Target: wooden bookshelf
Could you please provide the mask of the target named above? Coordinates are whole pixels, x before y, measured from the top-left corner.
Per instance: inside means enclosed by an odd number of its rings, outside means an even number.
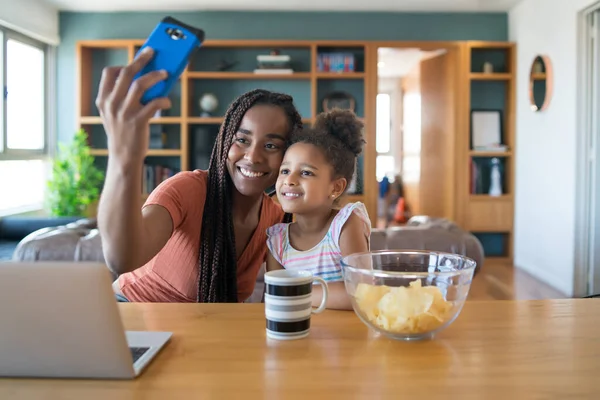
[[[234,98],[251,89],[260,88],[282,92],[292,95],[305,124],[312,124],[322,109],[323,98],[328,92],[344,90],[356,99],[356,112],[365,124],[367,146],[359,161],[358,176],[358,193],[348,193],[347,199],[365,202],[374,225],[377,218],[377,186],[375,168],[375,134],[374,127],[375,109],[370,107],[370,95],[374,104],[376,93],[369,93],[370,88],[377,85],[376,71],[367,71],[369,52],[367,42],[343,41],[230,40],[208,40],[192,59],[170,95],[173,107],[162,115],[151,120],[151,147],[147,153],[145,164],[158,166],[178,171],[207,168],[214,141],[226,109]],[[94,103],[103,67],[111,65],[125,65],[131,61],[145,40],[118,39],[114,40],[91,40],[79,41],[76,45],[77,79],[77,125],[88,133],[91,151],[100,167],[106,167],[106,136],[97,110]],[[278,49],[283,54],[290,54],[295,72],[291,74],[275,74],[253,73],[256,66],[256,54],[269,54],[271,49]],[[318,55],[329,52],[342,52],[354,54],[355,68],[353,72],[325,72],[318,69]],[[208,117],[201,116],[198,104],[200,96],[205,93],[214,93],[220,101],[216,113]],[[236,63],[229,70],[221,71],[217,66],[224,61]],[[152,145],[153,134],[162,137],[162,145],[158,147]]]
[[[515,135],[516,59],[515,44],[506,42],[476,42],[471,41],[463,43],[463,69],[467,78],[462,84],[464,88],[464,98],[462,104],[465,132],[460,142],[460,184],[461,192],[456,200],[461,206],[458,221],[464,228],[474,233],[482,242],[487,256],[509,260],[513,259],[514,220],[515,160],[516,144]],[[508,146],[505,151],[481,151],[472,149],[471,134],[471,110],[501,110],[501,124],[502,144]],[[489,186],[490,162],[495,156],[500,161],[502,177],[502,194],[498,196],[488,195]],[[482,184],[473,186],[473,164],[478,174],[483,175]],[[483,65],[486,61],[493,64],[493,73],[483,73]]]

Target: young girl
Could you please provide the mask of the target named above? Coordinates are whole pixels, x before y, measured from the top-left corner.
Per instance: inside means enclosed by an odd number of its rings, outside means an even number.
[[[99,208],[98,219],[105,259],[110,268],[120,275],[112,287],[120,300],[136,302],[243,302],[252,294],[258,272],[266,257],[266,228],[283,221],[284,213],[264,192],[275,183],[290,133],[303,125],[290,96],[263,90],[254,90],[242,95],[233,102],[225,114],[212,154],[208,170],[183,171],[161,183],[150,195],[141,210],[141,180],[143,164],[148,145],[149,121],[156,111],[171,106],[167,98],[157,99],[145,105],[139,102],[145,90],[166,77],[163,71],[149,72],[132,85],[132,79],[152,57],[152,51],[142,54],[124,68],[110,67],[104,70],[98,93],[97,103],[108,138],[108,169]]]
[[[337,201],[345,192],[354,174],[357,156],[361,153],[364,142],[362,136],[363,125],[351,111],[335,110],[319,115],[313,128],[303,130],[292,137],[291,144],[284,156],[276,186],[277,195],[284,211],[295,215],[296,221],[292,223],[278,223],[267,230],[269,254],[267,258],[267,270],[282,269],[306,269],[327,281],[329,289],[328,309],[352,309],[351,304],[345,289],[340,262],[341,258],[352,253],[368,251],[371,225],[365,206],[359,202],[347,204],[340,209],[336,207]],[[313,288],[313,304],[318,306],[322,297],[321,287],[316,284]]]

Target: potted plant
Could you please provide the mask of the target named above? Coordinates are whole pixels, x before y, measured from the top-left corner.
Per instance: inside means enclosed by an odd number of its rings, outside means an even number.
[[[94,158],[90,153],[90,149],[87,143],[87,134],[84,129],[79,129],[75,134],[72,141],[67,144],[59,143],[59,151],[53,162],[51,177],[47,183],[47,205],[50,215],[57,217],[91,217],[96,213],[90,209],[95,207],[100,195],[100,191],[104,178],[104,173],[94,165]]]

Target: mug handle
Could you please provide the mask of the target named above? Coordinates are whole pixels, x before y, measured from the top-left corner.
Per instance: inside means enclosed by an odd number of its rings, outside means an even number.
[[[325,308],[328,298],[328,286],[325,280],[319,277],[313,277],[313,282],[315,282],[321,285],[322,287],[323,297],[322,295],[322,300],[318,308],[314,309],[312,309],[312,313],[314,314],[318,314],[325,310]]]

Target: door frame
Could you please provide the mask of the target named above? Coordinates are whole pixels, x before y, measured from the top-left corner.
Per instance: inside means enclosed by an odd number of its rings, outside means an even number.
[[[368,158],[373,164],[371,169],[364,169],[375,171],[377,154],[375,145],[376,135],[376,96],[378,92],[378,70],[377,65],[379,48],[418,48],[425,51],[446,50],[451,56],[451,74],[454,78],[454,107],[457,111],[454,116],[453,136],[451,154],[454,154],[454,160],[449,176],[454,184],[450,185],[450,192],[448,198],[450,202],[450,213],[449,218],[460,224],[464,224],[463,210],[461,206],[467,199],[456,199],[456,192],[461,190],[460,183],[457,179],[457,171],[467,167],[463,165],[468,156],[468,139],[459,133],[466,131],[468,124],[468,115],[460,110],[466,109],[464,105],[468,100],[462,89],[468,84],[466,75],[462,72],[466,67],[467,61],[463,43],[458,41],[373,41],[368,44],[369,50],[365,62],[365,69],[371,76],[366,80],[368,83],[366,101],[366,114],[374,117],[369,118],[365,127],[368,132],[372,132],[368,139],[373,143],[368,150],[373,156]],[[377,180],[367,180],[372,182],[372,195],[377,197]],[[374,205],[378,204],[375,198]]]
[[[577,159],[576,196],[575,240],[573,296],[580,297],[600,292],[600,284],[594,285],[594,281],[600,282],[600,248],[595,249],[593,243],[597,242],[600,238],[595,238],[595,233],[600,227],[599,222],[595,221],[600,215],[595,215],[600,206],[600,199],[596,195],[600,189],[596,184],[597,180],[600,175],[600,125],[593,108],[600,105],[600,73],[593,74],[592,62],[595,62],[597,70],[600,59],[600,34],[600,18],[596,21],[595,34],[595,47],[598,51],[594,55],[590,50],[589,41],[592,28],[590,21],[594,13],[600,12],[600,1],[578,12],[577,25],[578,32],[577,51],[578,64],[577,79]],[[590,90],[595,82],[596,92]]]

